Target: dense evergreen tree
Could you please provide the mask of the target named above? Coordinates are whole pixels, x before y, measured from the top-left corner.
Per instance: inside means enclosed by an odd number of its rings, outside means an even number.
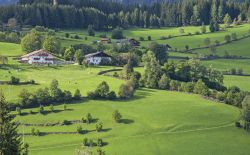
[[[2,92],[0,90],[0,154],[3,155],[20,155],[22,154],[22,150],[21,145],[22,145],[21,141],[20,136],[17,131],[18,125],[14,122],[13,121],[14,117],[10,114],[11,112],[9,108],[9,106],[5,99],[5,98]]]

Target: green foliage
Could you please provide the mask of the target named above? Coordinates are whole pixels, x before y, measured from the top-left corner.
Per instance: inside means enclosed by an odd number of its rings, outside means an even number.
[[[250,131],[250,97],[248,96],[247,95],[242,103],[242,110],[243,108],[242,112],[243,120],[245,121],[245,125],[244,126],[247,131]]]
[[[64,55],[64,59],[68,61],[70,60],[74,60],[73,59],[75,53],[75,49],[71,46],[65,50]]]
[[[230,27],[230,26],[232,22],[232,20],[229,14],[227,13],[224,18],[224,21],[225,27]]]
[[[159,84],[158,84],[160,89],[166,90],[170,88],[170,79],[165,75],[167,74],[163,74],[161,77],[160,82],[159,80]]]
[[[60,52],[61,46],[60,42],[55,36],[47,35],[43,43],[43,49],[47,50],[47,51],[55,54],[59,54]]]
[[[9,84],[14,85],[18,85],[20,83],[20,79],[16,77],[12,76],[11,77],[11,78],[9,82]]]
[[[158,81],[160,80],[162,72],[161,69],[161,67],[156,58],[154,54],[154,53],[149,51],[145,56],[144,54],[144,59],[143,57],[145,64],[145,71],[143,77],[144,85],[149,88],[157,88],[158,86]]]
[[[152,42],[151,44],[150,42],[149,48],[154,54],[157,60],[158,61],[159,61],[161,65],[162,65],[167,62],[168,57],[167,48],[165,45],[158,44],[157,42]]]
[[[90,25],[89,24],[88,28],[87,32],[88,30],[88,35],[91,36],[95,36],[95,32],[93,27],[94,26]]]
[[[50,106],[51,107],[49,107],[51,112],[54,112],[54,107],[52,103]]]
[[[84,58],[84,56],[82,50],[77,50],[75,53],[74,57],[75,57],[76,62],[80,65],[82,65]]]
[[[120,122],[122,118],[122,116],[118,110],[116,110],[114,111],[112,116],[115,121],[115,122],[120,123]]]
[[[204,34],[207,32],[206,25],[203,23],[202,22],[201,32]]]
[[[81,98],[81,93],[79,89],[76,89],[73,97],[75,100],[80,100]]]
[[[103,127],[103,124],[101,123],[97,123],[96,126],[96,130],[97,132],[101,132]]]
[[[91,123],[93,119],[91,114],[89,112],[86,116],[86,123],[89,124]]]
[[[225,35],[224,39],[226,43],[230,43],[231,41],[231,36],[229,35]]]
[[[33,51],[41,49],[42,47],[43,38],[42,37],[40,33],[35,30],[32,30],[32,31],[22,38],[21,42],[22,50],[27,53],[33,52]]]
[[[83,130],[82,126],[80,125],[78,126],[77,127],[77,133],[82,134]]]
[[[117,28],[113,30],[112,31],[112,36],[111,34],[112,39],[123,39],[124,38],[122,29],[121,28]]]
[[[209,90],[205,84],[202,80],[198,80],[194,87],[194,91],[193,89],[194,93],[203,95],[204,96],[208,96],[209,94]]]
[[[134,87],[131,82],[127,82],[127,83],[121,85],[119,89],[119,92],[118,93],[121,98],[126,99],[132,98],[134,95],[135,91]]]
[[[1,138],[0,143],[0,153],[4,155],[21,154],[21,145],[20,136],[17,132],[18,124],[13,121],[14,117],[9,113],[12,111],[10,111],[8,103],[7,103],[3,94],[1,90],[0,92],[0,118],[1,122],[0,126],[1,130],[0,135]]]

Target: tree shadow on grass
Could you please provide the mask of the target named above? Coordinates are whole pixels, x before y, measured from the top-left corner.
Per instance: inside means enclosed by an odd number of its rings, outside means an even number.
[[[134,123],[134,120],[130,119],[121,119],[119,123],[127,124],[131,124]]]

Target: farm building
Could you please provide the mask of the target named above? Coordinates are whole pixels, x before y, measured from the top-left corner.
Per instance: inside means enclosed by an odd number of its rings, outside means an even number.
[[[41,50],[43,49],[39,50],[38,50],[27,54],[22,56],[20,61],[21,63],[36,64],[54,64],[54,61],[55,57],[51,54],[45,50]]]
[[[126,43],[133,47],[139,47],[140,46],[140,42],[138,40],[131,38],[133,39],[121,39],[116,41],[117,44],[121,44]]]
[[[101,43],[106,44],[110,44],[111,43],[111,39],[109,38],[101,38]]]
[[[102,63],[107,64],[111,63],[112,57],[102,51],[99,52],[93,53],[92,53],[85,56],[85,61],[89,64],[96,65],[100,65]]]

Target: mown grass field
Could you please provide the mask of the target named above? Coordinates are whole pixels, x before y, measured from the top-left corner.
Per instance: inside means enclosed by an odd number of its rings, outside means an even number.
[[[93,117],[103,124],[105,131],[100,133],[91,130],[95,130],[95,123],[90,125],[82,124],[83,128],[91,132],[81,135],[76,134],[68,135],[45,135],[40,137],[32,136],[25,136],[24,140],[30,143],[30,153],[35,155],[46,154],[74,154],[76,148],[80,148],[82,140],[86,137],[94,139],[101,138],[108,143],[103,149],[109,154],[117,154],[121,155],[134,154],[184,154],[205,154],[203,155],[218,154],[224,155],[229,154],[246,154],[250,151],[247,146],[250,144],[249,139],[250,135],[240,129],[234,128],[234,121],[238,119],[239,114],[239,110],[236,108],[206,100],[197,95],[191,95],[183,93],[153,90],[147,89],[138,90],[135,98],[129,101],[86,101],[82,103],[67,105],[70,110],[44,115],[38,114],[22,116],[17,117],[16,120],[25,123],[41,123],[56,122],[66,120],[79,120],[89,112],[93,115]],[[76,132],[76,127],[81,124],[74,124],[76,125],[47,127],[34,127],[42,132]],[[123,116],[124,122],[119,124],[115,123],[112,118],[112,111],[119,110]],[[19,132],[30,133],[32,127],[24,127],[22,132],[22,126]],[[63,106],[56,106],[55,110],[62,110]],[[234,145],[236,140],[242,145]],[[35,111],[38,109],[31,109]]]
[[[78,103],[67,103],[68,110],[64,111],[62,105],[55,106],[55,113],[49,112],[49,107],[45,107],[46,114],[37,114],[38,108],[22,110],[24,116],[19,116],[14,120],[24,123],[33,124],[62,122],[64,120],[80,120],[90,112],[96,121],[90,125],[78,123],[65,126],[34,126],[34,128],[45,134],[39,137],[35,136],[24,136],[24,141],[29,143],[31,155],[57,154],[64,155],[73,154],[80,148],[84,137],[92,139],[102,138],[107,144],[103,148],[108,155],[128,155],[132,154],[141,155],[164,155],[168,154],[175,155],[248,155],[250,151],[250,134],[241,129],[238,129],[233,125],[240,115],[240,110],[232,106],[207,100],[198,95],[167,91],[154,90],[150,89],[141,89],[136,92],[136,96],[133,99],[125,101],[120,100],[112,101],[104,101],[84,100]],[[124,81],[105,76],[98,76],[97,73],[107,69],[113,69],[115,67],[96,67],[84,68],[76,65],[54,66],[40,66],[20,65],[11,57],[23,55],[19,44],[0,43],[0,55],[9,56],[9,64],[0,67],[0,81],[4,81],[9,80],[11,76],[19,77],[21,81],[35,80],[38,85],[0,85],[0,87],[4,92],[9,102],[17,102],[19,93],[23,89],[33,92],[40,88],[49,87],[51,81],[56,78],[59,82],[59,87],[63,90],[70,90],[73,94],[76,89],[80,89],[82,95],[86,95],[88,91],[94,90],[98,84],[106,80],[112,90],[118,92],[119,87]],[[147,36],[151,36],[153,41],[170,44],[173,48],[184,49],[185,44],[192,48],[203,46],[204,38],[210,38],[213,43],[216,40],[223,42],[225,35],[235,32],[240,36],[247,33],[250,28],[250,24],[245,24],[219,32],[200,35],[173,38],[168,40],[160,40],[161,37],[171,35],[180,35],[179,28],[141,29],[137,29],[125,30],[124,33],[127,38],[136,38],[143,37],[147,40]],[[62,42],[62,47],[67,47],[74,44],[79,44],[83,43],[90,44],[94,41],[100,40],[100,34],[107,34],[110,38],[111,32],[96,32],[96,37],[89,37],[86,30],[62,30],[56,33]],[[237,60],[219,59],[221,60],[202,61],[203,65],[212,66],[222,71],[229,70],[233,68],[242,68],[245,74],[250,74],[250,60]],[[249,38],[218,47],[218,55],[223,55],[226,49],[231,55],[249,56]],[[249,76],[224,76],[224,82],[226,86],[238,86],[243,90],[250,91]],[[75,132],[79,125],[90,132],[83,134],[58,134],[46,135],[46,132]],[[123,117],[122,123],[116,124],[112,118],[112,114],[114,110],[119,110]],[[171,52],[169,56],[186,57],[192,57],[196,54]],[[185,34],[192,33],[200,31],[200,27],[184,27]],[[32,126],[19,126],[19,133],[31,133]],[[104,131],[99,133],[95,131],[95,126],[97,122],[102,122]],[[69,33],[71,37],[78,34],[82,39],[65,38],[65,33]],[[208,54],[208,50],[198,50],[194,52],[201,54]],[[150,41],[143,41],[141,45],[147,47]],[[134,69],[143,73],[143,67]],[[35,114],[29,114],[31,109]],[[88,37],[87,41],[84,37]]]
[[[67,66],[54,66],[50,67],[34,66],[35,67],[29,66],[25,66],[18,68],[0,69],[0,80],[5,81],[10,80],[10,77],[13,76],[20,78],[21,81],[27,81],[32,79],[36,81],[37,85],[0,85],[0,89],[4,89],[7,100],[11,102],[16,102],[18,99],[18,94],[22,91],[20,90],[26,89],[31,92],[32,92],[40,88],[50,87],[50,83],[53,79],[57,79],[59,83],[61,89],[71,91],[73,94],[76,89],[80,89],[82,95],[86,95],[88,91],[96,90],[95,89],[99,83],[100,84],[103,80],[107,81],[110,86],[111,90],[117,91],[122,81],[109,77],[97,76],[97,72],[108,69],[112,69],[114,67],[95,67],[85,68],[78,66],[71,65]]]

